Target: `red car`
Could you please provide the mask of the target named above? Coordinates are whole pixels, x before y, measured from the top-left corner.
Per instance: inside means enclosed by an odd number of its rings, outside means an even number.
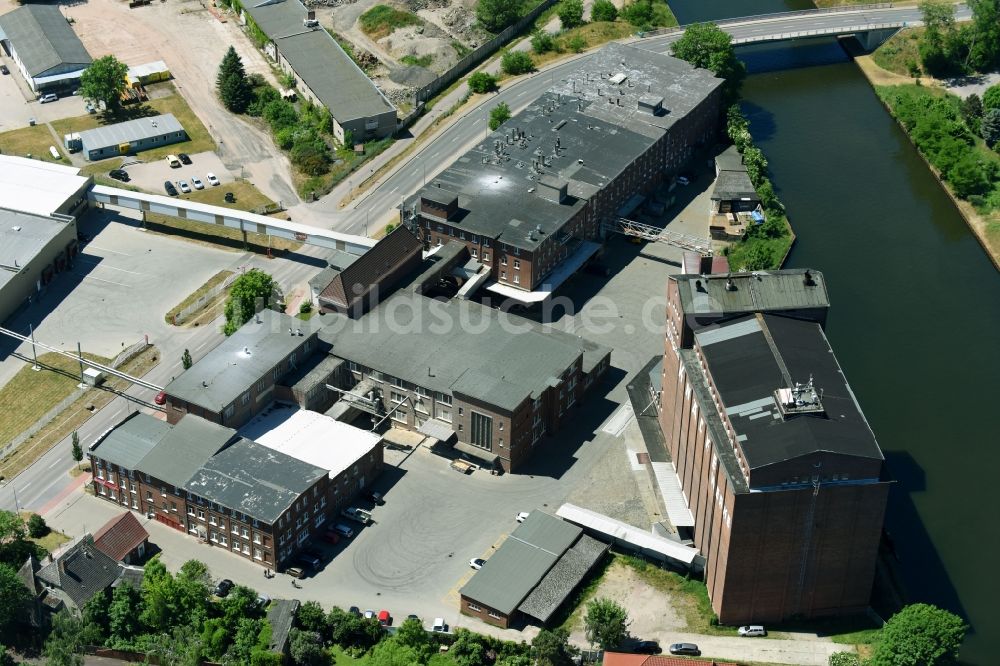
[[[390,626],[392,622],[392,618],[388,610],[381,610],[378,615],[378,620],[380,625],[384,627]]]
[[[155,404],[160,405],[164,405],[166,401],[166,395],[165,391],[161,391],[155,396],[154,400]]]

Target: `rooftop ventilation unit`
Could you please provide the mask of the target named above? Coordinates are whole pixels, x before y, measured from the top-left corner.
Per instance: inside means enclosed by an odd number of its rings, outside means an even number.
[[[308,28],[314,28],[319,26],[319,22],[316,18],[314,10],[308,10],[307,17],[303,19],[303,25]]]
[[[810,375],[808,382],[804,385],[796,381],[792,388],[781,388],[775,391],[774,397],[781,413],[786,419],[794,416],[806,414],[816,414],[821,415],[825,413],[821,400],[821,393],[815,388],[812,376]]]

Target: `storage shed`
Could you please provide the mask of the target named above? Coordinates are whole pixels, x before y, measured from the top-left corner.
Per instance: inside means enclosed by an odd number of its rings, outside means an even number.
[[[56,5],[26,4],[0,17],[0,41],[31,89],[37,93],[75,88],[83,71],[91,64],[92,59],[64,16]]]
[[[92,161],[140,151],[188,140],[186,131],[171,113],[123,122],[80,132],[79,137],[82,152],[87,159]]]

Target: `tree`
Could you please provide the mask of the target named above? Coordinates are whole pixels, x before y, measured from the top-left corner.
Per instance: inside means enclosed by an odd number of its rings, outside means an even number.
[[[84,638],[86,644],[97,645],[103,644],[109,633],[110,618],[109,614],[110,596],[106,590],[94,594],[84,605],[82,612],[82,618],[86,629]]]
[[[262,628],[262,621],[258,619],[244,618],[239,620],[232,642],[223,660],[226,664],[246,664],[250,662],[251,655],[257,646]]]
[[[43,653],[46,658],[46,666],[82,666],[84,662],[82,654],[82,648],[83,620],[76,618],[65,608],[55,615],[52,620],[52,629],[44,644]]]
[[[327,635],[328,627],[326,614],[320,604],[314,601],[307,601],[298,608],[296,615],[296,621],[298,626],[305,631],[315,632],[323,636]]]
[[[979,136],[981,130],[980,124],[984,111],[984,107],[980,97],[974,93],[963,100],[961,104],[960,111],[963,118],[971,131]]]
[[[906,606],[888,621],[881,632],[881,636],[870,661],[871,666],[934,666],[957,663],[960,646],[968,629],[965,622],[955,614],[928,604],[919,603]]]
[[[749,128],[749,123],[744,116],[738,104],[732,104],[727,111],[727,134],[740,153],[744,152],[748,146],[752,145],[753,141]]]
[[[489,125],[490,130],[496,130],[504,123],[511,118],[511,114],[509,106],[503,101],[491,110],[490,114]]]
[[[395,638],[390,638],[380,642],[372,651],[368,662],[370,666],[413,666],[420,663],[420,659],[416,651],[411,648],[404,645]]]
[[[628,22],[637,27],[645,29],[651,26],[653,19],[653,13],[652,0],[636,0],[624,6],[621,12],[621,16]]]
[[[7,564],[0,564],[0,629],[5,628],[15,621],[21,612],[22,606],[31,598],[31,594],[17,575],[17,571],[11,566]]]
[[[752,184],[757,188],[764,181],[768,162],[760,149],[754,146],[748,146],[743,153],[743,162]]]
[[[32,513],[27,521],[28,533],[31,538],[38,539],[43,537],[50,533],[50,529],[42,516],[36,513]]]
[[[329,664],[329,658],[324,650],[320,634],[312,631],[304,631],[293,627],[289,633],[289,651],[294,663],[300,666],[320,666],[324,664]]]
[[[182,367],[186,370],[190,368],[193,364],[193,360],[189,350],[185,349],[182,355]]]
[[[583,16],[584,8],[581,0],[562,0],[559,5],[557,12],[563,29],[570,29],[583,24]]]
[[[114,589],[110,605],[108,607],[108,631],[111,641],[131,642],[142,630],[142,624],[140,620],[142,608],[142,598],[138,590],[126,582]]]
[[[497,78],[485,71],[479,71],[471,75],[468,81],[469,88],[473,93],[484,94],[490,92],[496,89],[497,85]]]
[[[955,26],[955,5],[937,0],[924,0],[919,6],[925,26],[924,34],[919,45],[920,58],[925,70],[935,75],[943,75],[953,73],[961,67],[958,61],[958,52],[961,48]]]
[[[543,54],[554,50],[556,46],[555,41],[552,35],[543,30],[534,34],[531,39],[531,46],[533,51],[537,54]]]
[[[420,662],[425,662],[432,655],[434,648],[434,642],[419,620],[415,618],[407,618],[399,627],[394,637],[400,644],[413,650]]]
[[[966,152],[945,174],[956,194],[961,198],[966,199],[971,196],[985,193],[990,187],[990,180],[978,156],[972,152]]]
[[[529,54],[523,51],[506,51],[501,58],[501,67],[503,72],[509,75],[518,75],[530,72],[534,70],[534,62]]]
[[[0,666],[15,666],[18,664],[11,655],[7,653],[7,649],[5,645],[0,644]]]
[[[595,0],[592,6],[591,13],[591,21],[601,21],[612,22],[618,19],[618,11],[615,5],[609,0]]]
[[[113,55],[108,55],[93,61],[81,75],[80,80],[80,92],[83,97],[94,102],[102,102],[110,113],[117,113],[121,107],[121,97],[127,85],[126,78],[128,67]]]
[[[732,43],[732,38],[713,23],[702,23],[688,26],[682,37],[671,46],[672,55],[686,61],[696,67],[710,70],[717,76],[726,80],[724,94],[728,103],[734,103],[739,98],[739,91],[746,74],[746,68],[736,55]]]
[[[619,646],[628,634],[629,619],[626,610],[611,599],[603,598],[597,598],[588,603],[585,619],[586,634],[588,640],[606,650]]]
[[[517,20],[521,15],[523,8],[523,0],[478,0],[476,7],[476,17],[480,24],[487,30],[494,33],[499,32]]]
[[[983,111],[995,109],[1000,109],[1000,84],[996,84],[986,89],[983,95],[981,105]]]
[[[226,108],[235,113],[242,113],[246,111],[253,97],[251,88],[241,59],[232,45],[230,46],[220,64],[216,85],[219,96]]]
[[[78,431],[73,431],[71,437],[71,454],[72,458],[77,464],[79,470],[83,457],[83,451],[79,439]]]
[[[537,666],[563,666],[571,663],[572,651],[568,643],[569,633],[565,628],[558,628],[551,631],[542,629],[532,641],[532,652]]]
[[[486,651],[483,641],[483,637],[471,631],[459,627],[455,632],[455,639],[448,653],[459,666],[479,666],[484,663]]]
[[[967,38],[968,44],[968,56],[967,63],[969,67],[977,71],[989,71],[1000,65],[1000,0],[971,0],[967,3],[972,10],[972,24]]]
[[[268,306],[275,294],[277,286],[273,278],[259,269],[252,269],[239,276],[232,284],[225,308],[226,323],[223,330],[227,336],[232,334],[252,317],[256,312]]]
[[[145,647],[148,654],[156,657],[161,666],[201,666],[204,654],[201,637],[197,635],[195,627],[190,624],[182,624],[168,633],[160,633],[149,637]]]
[[[994,108],[985,113],[981,121],[980,128],[981,135],[989,146],[994,147],[1000,144],[1000,108]]]

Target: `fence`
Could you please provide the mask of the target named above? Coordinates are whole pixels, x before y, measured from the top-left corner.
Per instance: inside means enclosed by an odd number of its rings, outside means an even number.
[[[494,38],[477,48],[432,82],[417,90],[415,94],[415,106],[424,103],[489,57],[508,41],[534,22],[540,14],[555,4],[558,0],[543,0],[540,4],[514,24],[497,34]]]
[[[174,315],[173,321],[174,325],[181,325],[186,321],[188,317],[204,308],[206,304],[215,299],[229,287],[240,275],[240,273],[234,273],[229,276],[221,283],[209,289],[206,293],[201,295],[197,300],[186,306]]]

